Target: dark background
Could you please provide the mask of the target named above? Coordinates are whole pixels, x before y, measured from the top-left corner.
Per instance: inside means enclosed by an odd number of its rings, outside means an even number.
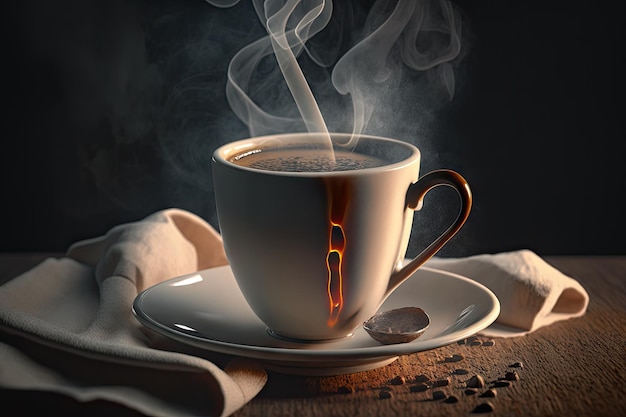
[[[116,224],[138,220],[161,208],[180,207],[198,214],[217,227],[212,197],[210,154],[220,144],[247,136],[247,129],[234,117],[224,97],[226,67],[231,55],[263,33],[247,0],[230,9],[217,9],[200,0],[158,1],[132,1],[26,0],[5,10],[6,28],[3,56],[3,137],[0,159],[3,223],[0,234],[0,251],[62,251],[77,240],[101,235]],[[624,7],[622,2],[503,2],[488,0],[456,3],[462,12],[464,56],[457,68],[456,93],[453,100],[432,110],[427,142],[416,141],[423,153],[422,173],[438,168],[452,168],[462,173],[471,184],[476,202],[465,228],[439,253],[446,257],[529,248],[542,255],[571,254],[605,255],[626,254],[626,229],[621,202],[625,188],[624,129]],[[452,216],[447,199],[455,197],[447,191],[434,191],[415,223],[429,234]],[[388,135],[412,141],[414,133],[404,125],[388,126]]]

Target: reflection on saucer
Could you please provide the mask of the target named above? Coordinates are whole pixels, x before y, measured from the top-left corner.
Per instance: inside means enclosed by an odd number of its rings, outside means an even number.
[[[427,312],[431,320],[430,326],[420,338],[409,343],[382,345],[370,338],[363,328],[356,329],[353,336],[327,342],[303,343],[275,338],[268,334],[267,328],[250,309],[239,289],[229,267],[223,266],[171,279],[148,289],[138,295],[133,304],[133,312],[143,325],[177,341],[211,351],[257,359],[263,362],[267,369],[285,373],[312,375],[330,375],[350,373],[377,368],[392,362],[400,355],[432,349],[458,341],[478,332],[493,323],[499,314],[500,306],[494,294],[482,285],[459,275],[423,267],[396,289],[382,305],[381,311],[416,305]]]

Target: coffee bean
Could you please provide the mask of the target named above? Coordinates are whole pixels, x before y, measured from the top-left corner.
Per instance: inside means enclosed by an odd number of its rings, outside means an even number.
[[[452,373],[455,375],[466,375],[470,372],[468,370],[464,369],[455,369]]]
[[[492,339],[485,341],[481,344],[484,346],[493,346],[495,345],[495,341]]]
[[[510,386],[510,382],[505,380],[500,380],[494,382],[493,386],[497,388],[508,387]]]
[[[457,354],[455,354],[451,356],[444,358],[445,362],[458,362],[463,360],[464,359],[465,359],[463,355]]]
[[[349,386],[340,386],[337,391],[338,393],[343,394],[347,394],[352,393],[354,392],[354,388]]]
[[[439,400],[446,399],[447,397],[447,395],[442,391],[434,391],[432,394],[432,399],[435,400]]]
[[[522,362],[516,362],[512,364],[509,366],[515,368],[520,368],[520,370],[524,366]]]
[[[511,381],[515,381],[519,380],[519,376],[516,371],[512,371],[510,372],[506,372],[505,377],[505,379]]]
[[[393,385],[403,385],[406,381],[405,377],[401,376],[397,376],[395,377],[388,382]]]
[[[433,384],[433,387],[440,387],[447,386],[450,384],[450,380],[449,378],[446,378],[435,381]]]
[[[457,396],[452,395],[445,399],[446,404],[447,403],[455,403],[459,402],[459,400]]]
[[[478,346],[482,344],[481,340],[477,337],[475,336],[473,336],[467,339],[469,345],[472,346]]]
[[[430,378],[423,374],[419,375],[417,375],[415,379],[415,382],[426,382],[430,381]]]
[[[473,409],[472,413],[485,413],[492,412],[494,409],[493,405],[489,402],[485,402],[478,405]]]
[[[498,392],[494,389],[488,389],[488,390],[481,394],[480,397],[485,398],[491,398],[496,397],[497,393]]]
[[[380,391],[379,396],[380,399],[388,399],[392,398],[392,393],[388,391]]]
[[[428,385],[425,383],[420,383],[416,385],[414,385],[409,388],[411,392],[423,392],[429,389]]]
[[[485,385],[484,378],[480,375],[476,375],[472,376],[468,382],[467,380],[467,386],[471,388],[481,388]]]
[[[457,341],[458,346],[459,345],[463,345],[466,344],[466,340],[464,339]]]
[[[466,395],[474,395],[479,391],[476,389],[472,388],[468,388],[464,391]]]

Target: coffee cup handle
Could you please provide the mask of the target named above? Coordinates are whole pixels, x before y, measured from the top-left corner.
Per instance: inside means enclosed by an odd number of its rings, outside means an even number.
[[[388,295],[399,285],[410,276],[421,266],[438,252],[460,229],[466,221],[469,215],[472,204],[472,194],[468,183],[461,175],[454,171],[450,170],[435,170],[419,178],[417,182],[411,184],[407,193],[406,203],[408,208],[415,210],[421,210],[424,196],[433,188],[444,185],[449,186],[455,189],[459,195],[461,200],[461,206],[458,215],[452,224],[442,234],[420,253],[407,264],[392,274],[387,290]]]

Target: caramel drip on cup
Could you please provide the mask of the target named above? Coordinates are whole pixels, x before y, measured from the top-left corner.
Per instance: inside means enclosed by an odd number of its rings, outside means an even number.
[[[329,313],[328,326],[332,327],[338,322],[340,314],[344,305],[344,295],[343,258],[347,243],[343,223],[349,200],[347,181],[335,178],[327,182],[327,187],[329,211],[329,236],[328,253],[326,259],[326,263],[328,271],[328,277],[327,288],[329,300]]]

